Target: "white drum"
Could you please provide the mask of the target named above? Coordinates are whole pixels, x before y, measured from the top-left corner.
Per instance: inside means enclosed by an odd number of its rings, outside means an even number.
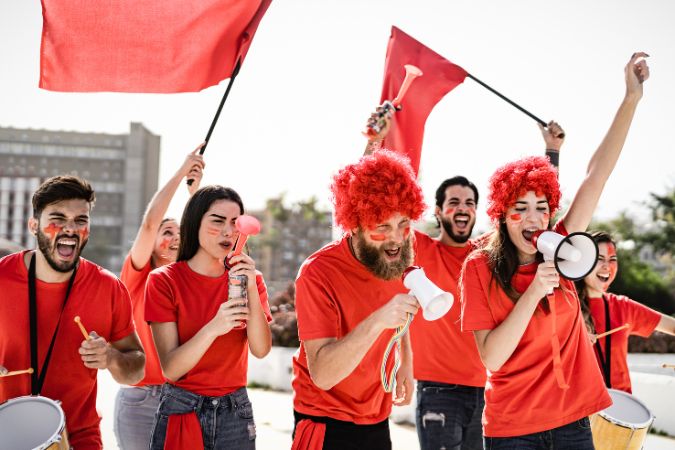
[[[25,396],[12,399],[0,405],[0,449],[7,450],[66,450],[70,448],[68,441],[65,424],[65,417],[63,411],[58,402],[42,396]]]
[[[646,439],[647,433],[654,419],[653,414],[644,404],[632,395],[622,391],[611,389],[607,389],[613,401],[611,406],[591,417],[591,423],[594,445],[597,450],[612,450],[616,449],[627,450],[638,450],[642,448]]]

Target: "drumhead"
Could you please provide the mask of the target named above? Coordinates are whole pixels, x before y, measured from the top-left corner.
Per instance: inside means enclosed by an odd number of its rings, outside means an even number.
[[[26,449],[43,448],[44,444],[51,443],[58,437],[64,426],[64,415],[62,410],[56,402],[48,398],[37,396],[26,396],[9,400],[0,406],[0,449]]]
[[[632,395],[622,391],[611,389],[607,389],[613,402],[611,406],[599,413],[603,417],[608,420],[619,425],[630,428],[643,428],[650,425],[654,417],[648,408],[640,401]]]

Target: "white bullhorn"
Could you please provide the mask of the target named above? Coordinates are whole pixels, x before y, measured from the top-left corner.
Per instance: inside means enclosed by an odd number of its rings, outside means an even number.
[[[454,301],[453,295],[441,289],[428,279],[423,269],[416,266],[411,266],[405,271],[403,281],[406,288],[410,289],[410,294],[416,297],[422,307],[424,318],[429,321],[437,320],[446,314],[452,306]]]
[[[565,236],[559,234],[552,231],[543,230],[535,233],[532,239],[533,243],[539,252],[543,254],[545,260],[554,262],[556,269],[560,275],[567,279],[574,281],[582,279],[592,271],[597,263],[598,253],[598,246],[589,234],[582,232],[575,232]]]

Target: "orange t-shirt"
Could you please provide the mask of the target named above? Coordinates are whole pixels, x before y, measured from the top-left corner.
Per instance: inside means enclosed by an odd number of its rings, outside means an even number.
[[[324,338],[343,338],[368,316],[391,300],[394,295],[407,291],[400,280],[385,281],[374,276],[352,255],[346,236],[339,241],[329,244],[308,258],[300,269],[296,283],[296,305],[299,339],[303,341]],[[384,420],[390,415],[392,404],[392,394],[384,392],[381,384],[380,367],[387,345],[395,330],[384,330],[352,373],[329,390],[321,390],[313,383],[308,370],[306,351],[303,344],[293,358],[294,377],[292,383],[294,394],[294,409],[301,413],[314,416],[327,417],[359,424],[374,424]],[[392,352],[387,363],[387,374],[391,371],[394,359]]]
[[[554,290],[556,331],[559,342],[563,376],[569,385],[568,390],[559,387],[554,371],[552,346],[551,342],[553,313],[547,314],[538,306],[514,352],[497,372],[488,372],[485,394],[485,408],[483,414],[484,435],[491,437],[506,437],[524,435],[553,429],[590,415],[611,405],[611,400],[607,392],[586,331],[574,285],[571,281],[561,279],[561,289]],[[462,329],[466,331],[487,330],[494,329],[506,319],[516,305],[493,280],[486,254],[477,252],[469,257],[465,263],[460,283],[462,294]],[[538,263],[520,266],[512,281],[514,288],[521,293],[525,291],[535,277]]]
[[[611,358],[610,379],[612,388],[631,393],[631,381],[627,362],[628,344],[628,335],[636,335],[644,337],[650,336],[660,321],[661,315],[657,312],[627,297],[614,294],[608,293],[604,295],[609,304],[610,322],[608,327],[605,322],[605,310],[603,298],[589,298],[590,313],[594,323],[596,331],[599,334],[627,323],[631,325],[626,329],[611,334]],[[598,342],[605,356],[607,339],[602,337]],[[597,362],[601,365],[600,357],[596,351]]]
[[[219,307],[228,297],[228,271],[219,277],[210,277],[194,272],[184,260],[154,270],[150,273],[146,286],[145,321],[150,322],[176,322],[179,340],[181,345],[189,340],[207,323],[214,317]],[[171,382],[176,386],[204,396],[223,396],[247,385],[248,349],[247,328],[231,331],[216,338],[197,364],[176,382]],[[268,321],[272,320],[267,297],[267,291],[262,275],[258,272],[256,280],[260,301]]]
[[[463,262],[474,248],[474,241],[469,241],[465,247],[451,247],[420,232],[415,230],[415,265],[421,266],[429,279],[442,289],[454,296],[453,306],[446,315],[436,321],[427,321],[421,314],[417,314],[411,325],[410,334],[413,351],[414,376],[418,380],[438,382],[468,386],[483,387],[487,378],[485,369],[480,358],[472,332],[461,332],[460,315],[460,304],[458,282]]]
[[[93,263],[80,258],[75,280],[61,319],[61,323],[52,354],[41,395],[62,402],[70,444],[77,450],[102,449],[102,443],[99,427],[100,417],[96,410],[97,370],[85,368],[78,351],[84,338],[74,321],[74,316],[80,316],[83,324],[88,331],[94,331],[109,342],[115,342],[133,333],[132,308],[126,288],[113,274]],[[29,306],[28,293],[28,271],[24,261],[25,251],[7,256],[0,260],[0,283],[3,292],[0,304],[0,363],[9,370],[21,370],[31,366]],[[38,310],[37,314],[38,334],[38,358],[40,371],[54,332],[69,282],[48,283],[37,280],[36,287]],[[31,375],[20,375],[0,380],[0,403],[12,398],[31,395]]]
[[[145,377],[135,386],[160,385],[166,381],[162,373],[161,367],[150,328],[144,318],[145,312],[145,287],[148,276],[152,269],[150,261],[141,270],[137,270],[133,265],[130,254],[125,259],[120,276],[120,278],[127,288],[129,292],[133,307],[133,316],[137,332],[145,351],[146,358]]]

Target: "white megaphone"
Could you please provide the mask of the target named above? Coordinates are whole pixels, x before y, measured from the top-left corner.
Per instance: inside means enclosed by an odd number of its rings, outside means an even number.
[[[590,273],[594,268],[597,262],[598,254],[598,246],[589,234],[582,232],[575,232],[565,236],[559,234],[552,231],[544,230],[535,232],[533,236],[532,241],[537,250],[544,255],[544,261],[553,261],[556,269],[560,275],[567,279],[574,281],[582,279]]]
[[[422,307],[424,318],[429,321],[437,320],[446,314],[452,306],[454,301],[453,295],[441,289],[428,279],[423,269],[417,266],[410,266],[404,273],[403,278],[403,282],[406,288],[410,289],[411,295],[415,296]]]

